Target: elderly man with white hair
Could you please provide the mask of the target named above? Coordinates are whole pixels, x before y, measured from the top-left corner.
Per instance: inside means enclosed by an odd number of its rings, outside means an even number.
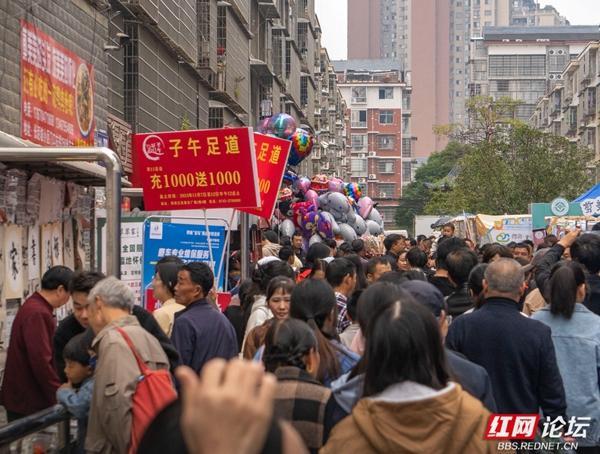
[[[94,376],[95,382],[88,424],[88,429],[85,446],[86,452],[99,453],[127,453],[131,439],[132,409],[132,398],[141,373],[133,353],[119,329],[122,329],[131,340],[134,347],[147,366],[154,370],[163,369],[168,370],[169,362],[157,339],[145,330],[131,313],[135,299],[133,292],[125,283],[113,277],[109,277],[97,283],[89,294],[88,318],[89,324],[96,335],[91,346],[98,358]]]

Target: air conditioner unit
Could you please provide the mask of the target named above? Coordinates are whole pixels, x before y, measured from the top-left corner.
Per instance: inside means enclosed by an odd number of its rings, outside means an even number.
[[[358,181],[360,183],[365,183],[367,182],[366,178],[359,178]]]
[[[564,51],[562,50],[558,50],[558,54],[561,55],[565,54],[564,53]]]
[[[369,157],[376,157],[376,152],[372,151],[371,150],[368,154]]]
[[[379,197],[384,198],[388,197],[387,196],[387,193],[383,192],[380,192],[379,195]]]
[[[555,78],[557,80],[562,80],[563,78],[562,74],[557,74]]]
[[[554,74],[550,74],[549,77],[550,80],[554,80],[555,79],[555,75]]]
[[[369,174],[368,177],[369,180],[375,180],[377,178],[376,174]]]

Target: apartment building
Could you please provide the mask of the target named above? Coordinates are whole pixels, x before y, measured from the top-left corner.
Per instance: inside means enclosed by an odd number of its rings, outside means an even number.
[[[348,107],[347,137],[350,148],[351,181],[359,184],[363,190],[363,194],[372,198],[378,205],[378,210],[383,214],[387,228],[393,227],[397,201],[402,196],[402,186],[412,179],[413,163],[411,132],[410,88],[406,83],[398,62],[391,60],[350,60],[334,62],[340,89]]]
[[[558,27],[494,27],[484,28],[483,42],[486,55],[485,64],[480,82],[482,94],[491,96],[495,99],[506,96],[523,102],[517,109],[517,118],[527,122],[532,115],[540,98],[552,87],[560,81],[564,69],[571,59],[576,57],[585,47],[589,41],[600,39],[600,32],[597,26],[562,26]]]
[[[600,104],[596,101],[600,95],[600,41],[596,40],[587,44],[583,50],[572,60],[560,75],[558,82],[551,87],[539,101],[529,122],[535,127],[546,132],[565,137],[571,141],[588,147],[594,151],[596,160],[600,159]]]
[[[0,101],[4,114],[0,118],[0,130],[16,136],[21,134],[20,75],[20,19],[27,21],[93,66],[94,85],[93,114],[98,144],[106,140],[125,160],[130,154],[130,133],[141,132],[251,125],[261,118],[280,112],[289,113],[297,119],[299,125],[315,133],[318,148],[323,147],[323,166],[329,165],[333,174],[341,173],[344,162],[344,118],[346,109],[336,85],[335,76],[320,41],[320,26],[314,10],[314,0],[205,0],[107,1],[75,0],[68,2],[53,0],[32,5],[24,0],[0,3],[0,15],[6,18],[0,25],[0,33],[7,38],[0,49]],[[313,166],[306,164],[307,173],[312,174]],[[125,170],[132,171],[129,159]]]

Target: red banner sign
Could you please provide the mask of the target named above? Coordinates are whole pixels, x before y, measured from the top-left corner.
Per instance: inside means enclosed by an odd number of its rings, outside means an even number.
[[[28,22],[21,19],[21,137],[41,145],[56,146],[94,146],[94,77],[93,66],[88,63]]]
[[[231,128],[227,129],[195,130],[139,134],[135,134],[133,138],[135,162],[134,171],[137,180],[134,184],[143,188],[145,209],[149,211],[224,208],[259,207],[257,168],[252,128]]]
[[[248,213],[262,217],[268,220],[272,217],[278,197],[279,191],[285,170],[291,146],[290,141],[271,136],[255,133],[254,138],[256,156],[258,171],[258,176],[260,197],[261,201],[260,208],[246,209],[240,210]]]

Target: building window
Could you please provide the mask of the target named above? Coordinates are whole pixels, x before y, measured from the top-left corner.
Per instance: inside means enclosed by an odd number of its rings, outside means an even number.
[[[300,80],[300,99],[301,107],[303,108],[307,106],[308,104],[308,77],[306,76],[302,76]]]
[[[219,6],[217,9],[217,56],[225,56],[227,47],[227,7],[223,6]]]
[[[380,135],[377,137],[378,145],[378,149],[383,150],[393,150],[395,145],[395,136],[391,135]]]
[[[409,127],[410,123],[409,118],[408,116],[403,116],[402,121],[402,134],[404,135],[408,135],[409,131]]]
[[[367,148],[367,135],[365,134],[352,134],[351,137],[351,146],[353,151],[365,151]]]
[[[367,100],[366,95],[366,87],[352,87],[352,103],[366,103]]]
[[[224,122],[223,118],[224,108],[209,108],[209,112],[208,127],[211,128],[223,128]]]
[[[408,158],[412,157],[412,142],[411,138],[403,138],[402,141],[402,157],[404,158]]]
[[[394,112],[390,110],[381,110],[379,114],[379,123],[382,124],[393,124],[394,122]]]
[[[286,78],[290,79],[291,71],[291,59],[292,55],[291,54],[292,50],[291,43],[290,41],[286,41],[286,55],[285,64]]]
[[[135,23],[125,22],[124,31],[129,35],[131,39],[124,47],[124,115],[127,122],[132,125],[133,131],[137,131],[138,97],[138,79],[139,75],[138,70],[138,27]]]
[[[484,15],[486,16],[490,16],[492,15],[492,11],[490,10],[485,10],[485,11]]]
[[[393,92],[394,92],[393,88],[383,87],[379,89],[379,98],[380,100],[393,99]]]
[[[402,95],[402,109],[405,110],[411,110],[411,96],[410,92],[403,92]]]
[[[403,182],[410,182],[412,179],[412,163],[407,161],[402,162],[402,178]]]
[[[377,196],[379,197],[386,198],[394,198],[395,196],[395,183],[379,183],[378,186],[378,192]]]
[[[489,55],[489,78],[502,77],[546,77],[546,55]]]
[[[377,168],[379,173],[394,173],[394,160],[379,160],[377,164]]]
[[[351,171],[354,172],[366,172],[367,170],[367,159],[362,159],[352,158],[351,161]]]
[[[205,68],[210,66],[211,49],[210,36],[210,24],[211,26],[210,5],[209,0],[198,0],[197,5],[198,12],[197,16],[198,18],[198,66]]]
[[[351,115],[351,127],[354,128],[366,128],[367,126],[367,111],[365,110],[352,110]]]
[[[283,45],[282,34],[273,30],[273,68],[276,75],[281,76],[283,71]]]

